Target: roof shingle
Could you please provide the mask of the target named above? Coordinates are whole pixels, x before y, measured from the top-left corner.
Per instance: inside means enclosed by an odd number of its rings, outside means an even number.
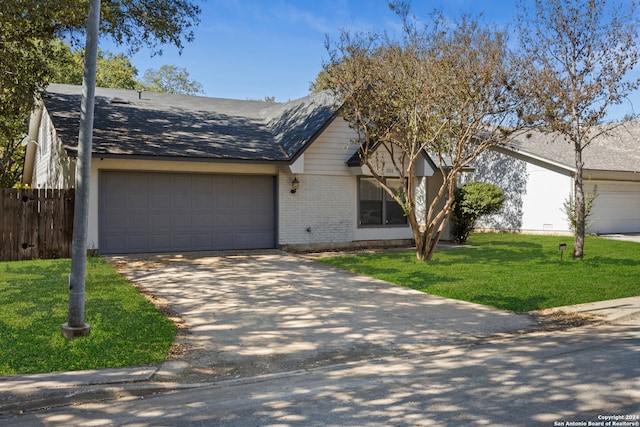
[[[595,131],[606,131],[594,140],[583,151],[584,168],[593,170],[629,172],[640,172],[640,121],[631,121],[597,127]],[[508,142],[505,147],[530,154],[540,158],[559,163],[570,169],[575,169],[575,156],[572,144],[564,139],[561,135],[531,131]]]
[[[140,97],[137,91],[114,89],[96,88],[94,127],[92,150],[93,156],[135,156],[176,158],[289,162],[314,138],[333,117],[336,111],[332,99],[325,94],[315,94],[285,104],[145,92]],[[58,134],[70,156],[76,157],[80,115],[81,86],[51,84],[44,102]],[[127,103],[111,103],[112,98],[118,98]]]

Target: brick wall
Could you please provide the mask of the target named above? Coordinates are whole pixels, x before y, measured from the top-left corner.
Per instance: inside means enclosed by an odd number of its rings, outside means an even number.
[[[322,243],[340,243],[353,241],[356,224],[357,209],[356,176],[305,175],[279,174],[279,181],[279,245],[298,245]],[[300,182],[299,188],[295,194],[291,194],[291,182],[295,175]]]

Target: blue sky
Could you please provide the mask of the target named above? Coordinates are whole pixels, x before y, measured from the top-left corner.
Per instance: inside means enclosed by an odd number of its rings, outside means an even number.
[[[399,19],[388,9],[386,0],[202,0],[193,0],[202,7],[201,23],[195,30],[195,41],[186,45],[181,56],[174,46],[163,46],[163,56],[152,57],[149,51],[142,50],[131,58],[141,77],[145,70],[167,64],[185,67],[192,78],[202,84],[206,96],[239,99],[262,99],[266,96],[274,97],[279,103],[308,95],[309,83],[314,80],[328,56],[325,47],[326,36],[337,38],[341,29],[398,31]],[[442,10],[446,16],[454,19],[462,13],[483,14],[485,22],[505,25],[515,21],[517,0],[413,0],[411,9],[417,17],[426,19],[433,9]],[[113,53],[126,51],[105,40],[100,47]],[[622,115],[631,108],[627,105],[616,109],[613,113]]]

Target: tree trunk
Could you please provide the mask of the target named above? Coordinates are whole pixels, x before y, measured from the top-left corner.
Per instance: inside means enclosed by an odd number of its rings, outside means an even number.
[[[420,226],[415,219],[415,217],[410,217],[410,224],[416,246],[416,258],[421,261],[425,261],[425,250],[427,243],[427,239],[428,231]]]
[[[430,262],[436,249],[442,234],[445,228],[449,217],[448,213],[440,224],[438,229],[435,235],[430,238],[427,246],[425,249],[425,260]]]
[[[433,223],[429,224],[426,228],[417,226],[414,229],[414,221],[410,221],[416,246],[416,256],[418,260],[425,261],[429,261],[431,260],[447,224],[451,213],[450,207],[451,203],[447,202],[447,206],[445,206],[446,212],[444,217],[439,224]],[[436,231],[436,225],[438,226]]]
[[[576,173],[574,181],[575,205],[575,239],[573,255],[573,259],[582,259],[584,255],[584,248],[586,221],[585,214],[585,200],[582,175],[583,173],[582,148],[577,142],[575,148]]]

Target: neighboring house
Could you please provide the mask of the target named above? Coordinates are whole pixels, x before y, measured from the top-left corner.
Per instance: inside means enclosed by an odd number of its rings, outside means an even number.
[[[569,222],[562,208],[565,201],[572,197],[575,166],[573,146],[557,135],[531,132],[514,139],[504,146],[494,148],[484,153],[475,164],[475,174],[465,178],[492,183],[504,189],[508,195],[505,205],[500,213],[484,219],[477,225],[482,228],[530,232],[568,234],[570,230]],[[609,130],[586,147],[583,152],[584,169],[583,174],[585,192],[596,196],[591,214],[587,219],[587,232],[599,234],[640,232],[640,123],[636,121],[607,126]]]
[[[121,253],[270,248],[319,249],[378,243],[389,244],[412,242],[412,234],[396,203],[387,199],[377,184],[354,158],[358,146],[352,142],[356,134],[339,115],[331,99],[324,93],[281,104],[97,88],[92,153],[88,245],[104,254]],[[49,85],[42,114],[32,114],[31,141],[24,169],[34,171],[24,182],[36,188],[73,188],[80,112],[81,86]],[[426,156],[414,172],[420,176],[419,189],[432,195],[443,180]],[[396,185],[393,174],[386,170],[389,183]]]

